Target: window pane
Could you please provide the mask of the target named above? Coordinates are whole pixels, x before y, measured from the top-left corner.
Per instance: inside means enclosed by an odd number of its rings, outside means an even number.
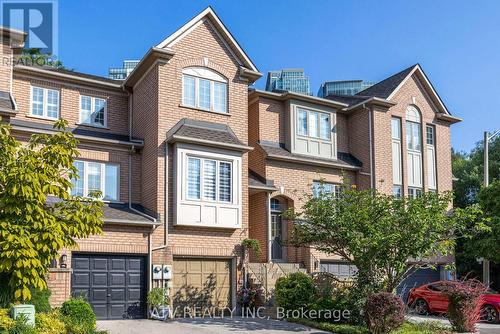
[[[188,157],[188,186],[187,197],[191,199],[200,199],[200,177],[201,171],[200,167],[201,163],[200,164],[200,159]]]
[[[223,202],[231,202],[231,163],[225,162],[220,162],[219,169],[219,200]]]
[[[81,96],[81,109],[80,113],[81,113],[80,117],[80,121],[83,123],[91,123],[91,119],[90,119],[92,111],[91,108],[91,97],[85,96]]]
[[[43,89],[37,87],[33,87],[32,90],[32,115],[41,116],[43,116]]]
[[[331,126],[330,125],[330,116],[326,114],[320,114],[320,137],[323,139],[330,139]]]
[[[71,194],[74,196],[84,196],[84,163],[80,161],[76,161],[75,160],[74,165],[77,169],[79,178],[78,179],[74,178],[70,180],[73,185],[73,189],[72,187]]]
[[[210,81],[208,80],[202,79],[198,79],[199,83],[198,96],[198,106],[203,109],[210,110],[211,99],[210,94]]]
[[[391,127],[392,139],[399,140],[401,139],[401,135],[400,120],[396,118],[392,118],[391,121]]]
[[[298,133],[301,135],[307,135],[308,133],[308,127],[307,112],[303,110],[299,110],[297,115],[298,119],[297,124],[298,122]]]
[[[204,199],[211,200],[216,200],[216,161],[212,160],[204,160],[204,188],[203,193]]]
[[[400,186],[393,186],[393,196],[397,198],[400,198],[401,196],[402,187]]]
[[[59,116],[59,92],[55,90],[48,90],[47,93],[47,117],[54,118],[58,118]]]
[[[106,165],[105,168],[105,189],[104,200],[117,200],[118,198],[118,166],[114,165]]]
[[[221,112],[227,112],[227,87],[226,83],[214,82],[214,111]]]
[[[104,99],[96,98],[94,100],[94,111],[92,115],[92,123],[103,126],[105,125],[105,110],[106,102]]]
[[[414,123],[408,122],[406,122],[406,133],[407,149],[412,150],[414,149],[414,146],[412,132],[413,132],[412,125]]]
[[[309,136],[314,137],[319,137],[318,120],[318,113],[314,112],[309,112],[310,124],[310,131]]]
[[[427,130],[426,141],[428,145],[434,145],[434,128],[431,126],[427,126],[426,128]]]
[[[412,123],[413,131],[413,141],[414,149],[418,151],[422,150],[421,149],[421,133],[419,127],[420,126],[416,123]]]
[[[102,190],[101,181],[101,164],[97,163],[88,163],[86,172],[87,176],[88,189],[88,193],[87,195],[92,193],[93,192]]]
[[[183,104],[187,106],[191,106],[194,107],[195,105],[195,78],[190,76],[183,76]]]

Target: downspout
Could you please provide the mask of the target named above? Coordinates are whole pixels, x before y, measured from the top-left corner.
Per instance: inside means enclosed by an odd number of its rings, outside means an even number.
[[[375,189],[374,165],[373,160],[373,128],[372,130],[373,122],[373,112],[372,108],[367,108],[365,104],[363,104],[362,107],[363,109],[368,111],[368,115],[369,137],[369,149],[370,171],[370,179],[371,189]]]
[[[272,259],[272,249],[271,230],[271,207],[270,209],[271,193],[267,191],[267,209],[268,233],[268,240],[267,244],[268,252],[267,257],[268,263],[270,263]]]

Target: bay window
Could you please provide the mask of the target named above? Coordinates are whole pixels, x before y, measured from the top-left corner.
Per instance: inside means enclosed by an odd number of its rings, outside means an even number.
[[[324,139],[329,141],[332,128],[331,126],[330,115],[326,113],[322,113],[301,108],[298,108],[297,115],[297,133],[302,136]]]
[[[71,181],[73,186],[70,194],[74,196],[88,197],[92,192],[99,191],[103,200],[119,200],[119,169],[118,165],[114,164],[85,161],[75,161],[74,164],[77,170],[78,178],[73,178]]]
[[[222,161],[204,158],[188,156],[187,161],[188,161],[187,180],[187,199],[192,200],[198,200],[223,202],[227,203],[231,202],[232,187],[231,186],[231,162]]]
[[[105,99],[101,98],[94,97],[82,95],[80,97],[80,123],[89,125],[94,126],[102,127],[106,127],[107,123],[107,114],[106,116],[107,108],[107,103]]]
[[[182,82],[182,105],[188,107],[197,108],[208,111],[223,113],[227,113],[227,80],[216,72],[206,68],[194,67],[183,69]]]
[[[59,118],[59,91],[57,90],[50,89],[32,86],[31,89],[31,108],[30,115],[32,116],[49,119],[54,119],[54,120]]]

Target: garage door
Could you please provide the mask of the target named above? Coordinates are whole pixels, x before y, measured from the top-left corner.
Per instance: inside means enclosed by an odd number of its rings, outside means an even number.
[[[397,294],[406,302],[409,292],[412,288],[421,286],[422,285],[440,280],[440,272],[438,267],[437,269],[425,268],[413,270],[399,285],[396,290]]]
[[[173,297],[174,307],[194,307],[209,308],[213,307],[220,308],[231,307],[231,260],[219,259],[174,259],[173,278]]]
[[[110,255],[76,254],[72,258],[72,270],[71,290],[73,296],[84,296],[90,303],[96,315],[97,319],[108,319],[141,318],[145,317],[145,284],[146,280],[145,271],[145,257],[135,256]]]

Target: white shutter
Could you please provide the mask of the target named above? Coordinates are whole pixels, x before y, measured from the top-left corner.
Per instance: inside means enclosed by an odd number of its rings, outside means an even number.
[[[204,199],[216,201],[216,160],[204,160],[204,164],[203,181],[204,185],[203,188],[203,195]]]

